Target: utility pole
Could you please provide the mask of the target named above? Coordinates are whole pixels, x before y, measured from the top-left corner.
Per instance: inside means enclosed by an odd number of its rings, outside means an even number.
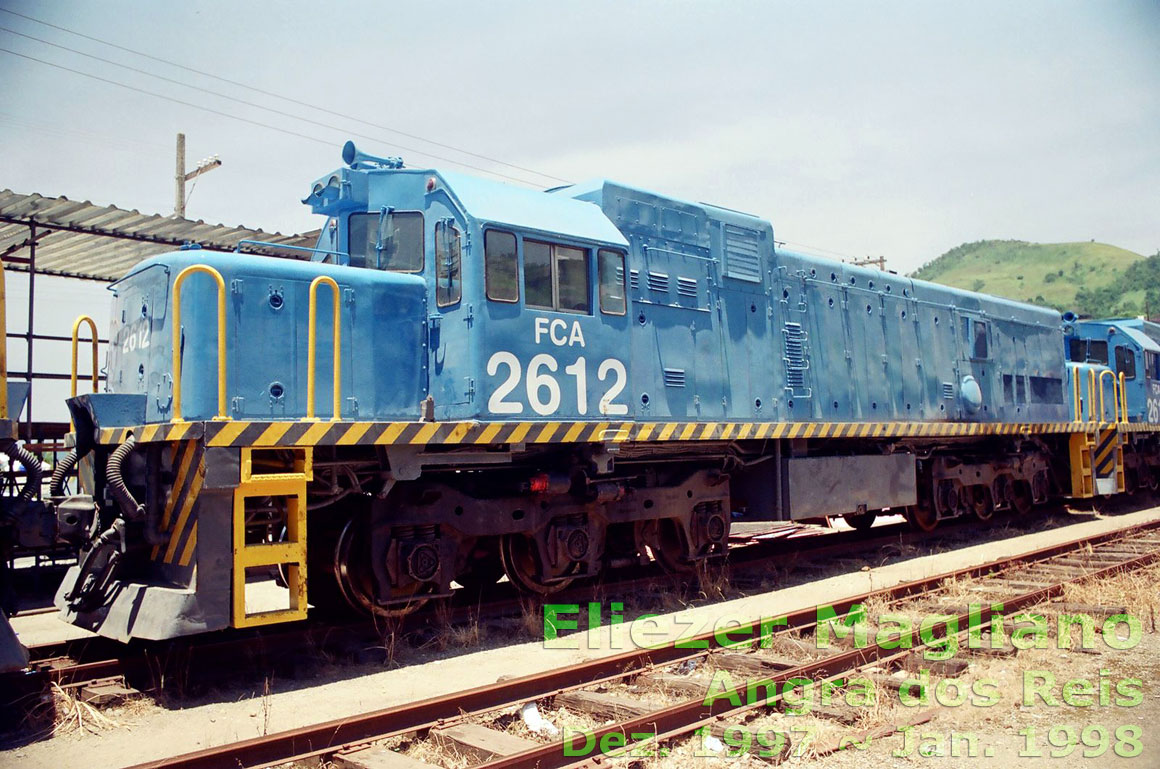
[[[185,137],[184,133],[178,133],[176,142],[175,205],[175,215],[184,219],[186,210],[186,184],[202,174],[221,166],[222,162],[216,155],[203,159],[193,171],[186,173],[185,168]]]
[[[882,271],[886,271],[886,260],[884,256],[880,256],[878,257],[867,257],[864,259],[856,259],[850,263],[855,266],[860,266],[877,265],[878,269]]]

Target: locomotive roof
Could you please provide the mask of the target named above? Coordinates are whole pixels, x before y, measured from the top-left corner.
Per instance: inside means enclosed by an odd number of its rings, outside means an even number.
[[[579,200],[598,200],[619,197],[627,197],[680,209],[700,209],[707,217],[727,223],[759,230],[771,229],[772,225],[768,220],[758,216],[722,206],[708,203],[685,200],[654,192],[641,187],[603,178],[597,178],[570,185],[553,188],[549,192]]]
[[[439,174],[448,184],[455,196],[470,215],[480,220],[548,233],[555,233],[578,239],[623,247],[627,247],[628,243],[624,236],[595,204],[458,173],[440,170]]]
[[[1149,335],[1143,321],[1135,318],[1122,319],[1087,320],[1081,321],[1076,325],[1085,325],[1090,327],[1109,328],[1115,328],[1116,333],[1123,334],[1137,344],[1144,350],[1151,352],[1160,353],[1160,344]],[[1150,327],[1156,325],[1149,322]]]

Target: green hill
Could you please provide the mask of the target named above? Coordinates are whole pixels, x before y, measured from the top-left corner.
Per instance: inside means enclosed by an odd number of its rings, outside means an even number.
[[[1059,309],[1097,317],[1142,315],[1146,302],[1149,312],[1160,312],[1160,253],[1150,258],[1115,246],[1091,242],[1044,244],[1015,241],[988,240],[960,245],[923,266],[912,277]]]

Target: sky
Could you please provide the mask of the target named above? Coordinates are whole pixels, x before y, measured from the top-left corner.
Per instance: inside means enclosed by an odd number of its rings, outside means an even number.
[[[907,273],[962,242],[993,238],[1053,242],[1095,239],[1150,255],[1160,250],[1160,1],[902,2],[499,2],[175,3],[0,0],[0,74],[0,187],[166,214],[173,210],[174,134],[186,133],[188,165],[216,153],[224,165],[200,177],[189,195],[188,217],[294,233],[320,224],[301,203],[311,181],[341,165],[340,147],[348,137],[372,154],[401,155],[407,164],[516,178],[535,188],[600,177],[761,215],[789,247],[832,257],[886,256],[888,268]],[[70,288],[67,316],[88,305],[107,328],[101,287]],[[7,11],[81,33],[84,38]],[[58,308],[37,294],[46,314]]]

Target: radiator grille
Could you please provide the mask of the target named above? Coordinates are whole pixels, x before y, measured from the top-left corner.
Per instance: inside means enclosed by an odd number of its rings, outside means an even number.
[[[677,282],[677,291],[678,295],[693,298],[697,298],[697,290],[698,284],[696,279],[682,277],[678,277]]]
[[[724,274],[728,277],[749,282],[761,283],[759,236],[758,231],[726,224],[724,229],[725,263]]]

